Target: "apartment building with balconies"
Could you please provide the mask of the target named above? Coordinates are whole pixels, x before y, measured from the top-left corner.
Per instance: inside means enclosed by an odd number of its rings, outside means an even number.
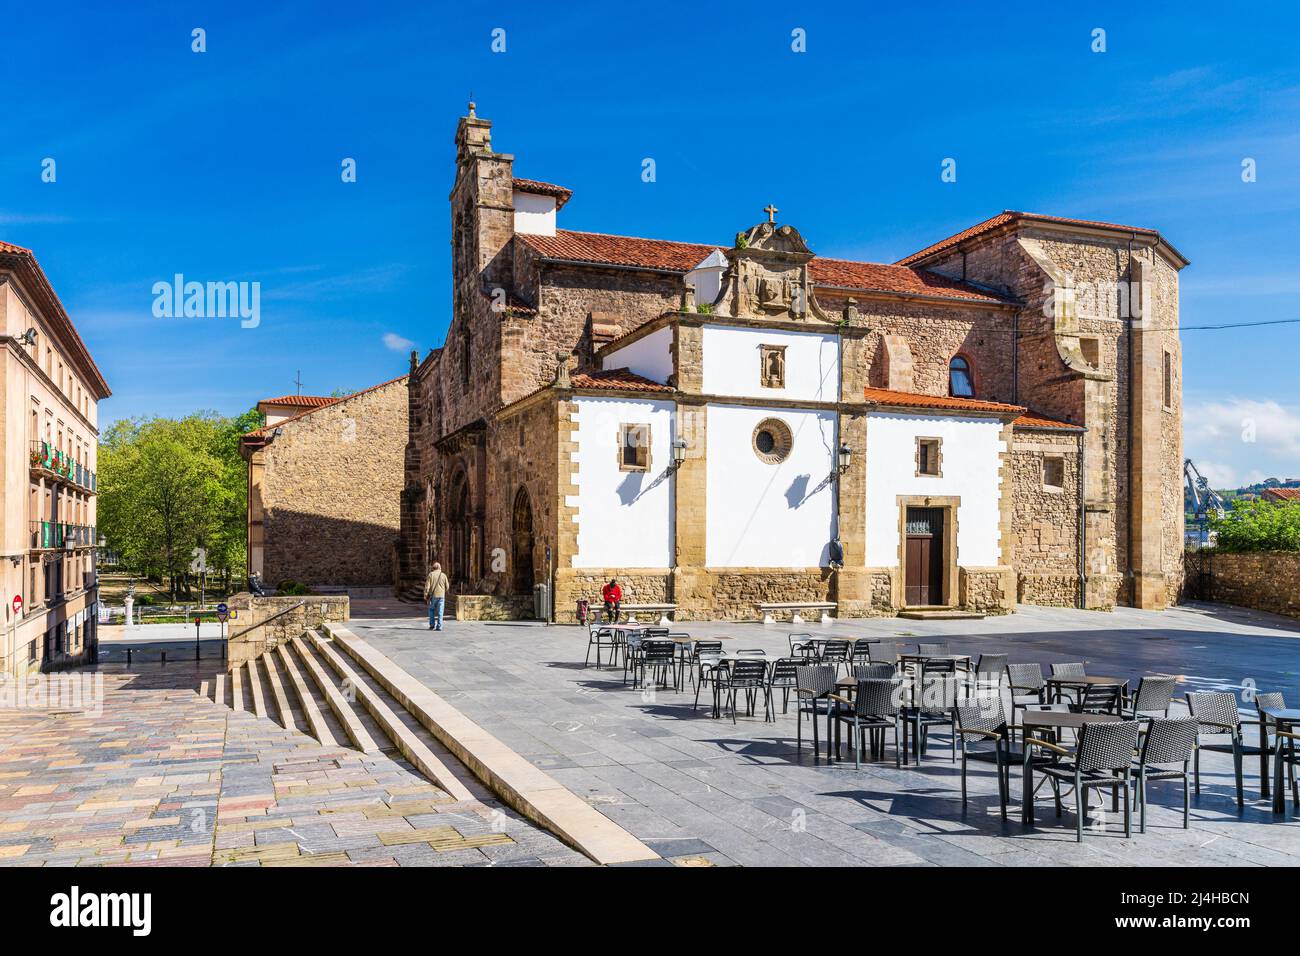
[[[91,662],[95,659],[98,592],[96,571],[97,423],[97,402],[111,395],[108,385],[31,250],[0,242],[0,375],[5,400],[0,408],[0,488],[4,492],[0,515],[0,584],[3,590],[3,633],[0,642],[0,674],[16,675]]]

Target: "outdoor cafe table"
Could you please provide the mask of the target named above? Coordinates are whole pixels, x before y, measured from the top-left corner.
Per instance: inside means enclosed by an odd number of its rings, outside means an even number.
[[[1105,676],[1075,676],[1055,675],[1045,679],[1045,683],[1050,692],[1054,687],[1054,698],[1057,702],[1061,702],[1061,691],[1068,688],[1082,690],[1088,687],[1120,687],[1122,693],[1129,683],[1128,679]]]
[[[1022,713],[1022,738],[1028,738],[1034,735],[1030,732],[1035,729],[1049,729],[1055,731],[1070,729],[1078,732],[1086,723],[1109,723],[1118,722],[1122,719],[1119,715],[1100,713],[1083,713],[1068,711],[1045,711],[1027,710]],[[1033,795],[1030,780],[1031,775],[1030,746],[1024,745],[1024,752],[1022,799],[1022,822],[1026,825],[1032,825],[1033,808]]]
[[[1277,730],[1291,730],[1296,724],[1300,724],[1300,708],[1265,707],[1260,709],[1261,791],[1267,786],[1268,778],[1267,762],[1269,752],[1265,717],[1275,722]],[[1274,757],[1274,773],[1272,799],[1272,808],[1274,813],[1285,813],[1285,787],[1282,773],[1285,761],[1281,759],[1281,750],[1283,743],[1280,738],[1277,743],[1278,752]],[[1263,792],[1262,796],[1268,797],[1268,792]]]

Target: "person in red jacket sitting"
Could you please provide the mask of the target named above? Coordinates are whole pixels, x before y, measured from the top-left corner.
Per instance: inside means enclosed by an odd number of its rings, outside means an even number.
[[[619,610],[622,598],[621,588],[615,579],[611,579],[609,583],[602,588],[602,599],[604,603],[604,610],[607,622],[617,623],[619,616]]]

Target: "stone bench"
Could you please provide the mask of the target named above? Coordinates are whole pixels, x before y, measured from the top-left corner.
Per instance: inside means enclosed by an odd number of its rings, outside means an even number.
[[[669,615],[676,612],[678,606],[674,603],[622,603],[620,607],[620,614],[625,616],[625,623],[638,623],[636,617],[637,612],[648,613],[659,612],[658,625],[667,625],[671,623]],[[593,610],[598,614],[603,614],[603,601],[592,603]]]
[[[799,611],[806,610],[822,611],[820,622],[825,625],[833,622],[829,612],[837,609],[837,602],[778,602],[774,603],[760,603],[758,607],[764,624],[776,623],[772,611],[792,611],[791,624],[797,624],[806,623]]]

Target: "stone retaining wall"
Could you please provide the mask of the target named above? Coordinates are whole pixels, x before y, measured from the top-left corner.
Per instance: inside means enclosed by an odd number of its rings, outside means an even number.
[[[317,595],[254,597],[246,592],[229,597],[227,603],[234,614],[228,625],[227,669],[231,670],[246,661],[254,659],[277,645],[325,622],[346,622],[350,615],[350,601],[347,595]],[[287,609],[292,609],[264,627],[256,626]]]
[[[1199,559],[1212,575],[1211,598],[1215,601],[1300,618],[1300,552],[1219,553],[1215,552],[1202,552]]]

